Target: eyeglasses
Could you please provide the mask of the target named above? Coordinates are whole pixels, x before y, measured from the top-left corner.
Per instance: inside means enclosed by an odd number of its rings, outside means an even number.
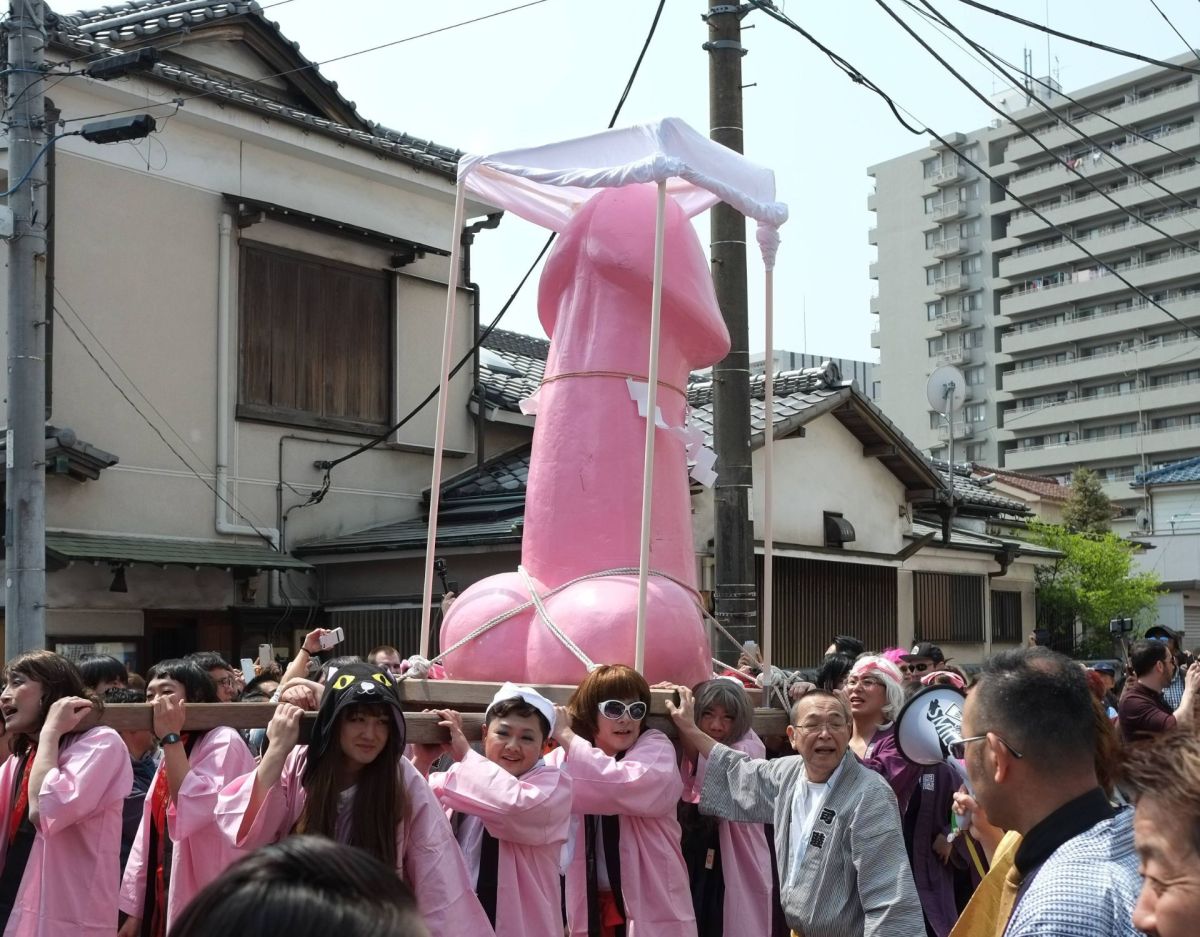
[[[638,701],[627,704],[620,700],[605,700],[600,703],[598,708],[601,715],[610,720],[617,721],[627,715],[634,721],[641,721],[647,715],[647,706],[644,702]]]
[[[865,677],[851,676],[846,678],[844,685],[844,689],[853,689],[859,687],[880,687],[884,686],[884,682],[872,677]]]
[[[216,685],[231,689],[236,688],[237,684],[236,678],[232,676],[228,676],[215,680]]]
[[[927,663],[914,664],[901,664],[899,668],[902,673],[924,673],[932,665]]]
[[[965,757],[966,745],[969,743],[986,739],[988,735],[985,734],[971,737],[958,739],[949,743],[947,747],[952,757],[958,760],[963,760]],[[995,736],[1015,758],[1023,758],[1023,754],[1017,750],[1001,737],[997,735]]]
[[[793,724],[793,727],[805,735],[811,735],[826,731],[833,733],[843,731],[848,727],[849,723],[843,719],[832,718],[825,722],[808,722],[801,724]]]

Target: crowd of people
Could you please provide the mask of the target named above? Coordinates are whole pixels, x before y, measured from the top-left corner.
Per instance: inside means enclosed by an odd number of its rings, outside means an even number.
[[[560,706],[530,687],[503,683],[484,713],[482,732],[455,710],[436,711],[449,742],[410,745],[398,687],[405,665],[394,647],[320,661],[322,629],[316,629],[288,665],[246,674],[213,652],[158,662],[141,679],[112,657],[70,661],[50,651],[27,652],[6,664],[1,702],[0,802],[8,806],[0,884],[4,937],[226,937],[231,933],[449,936],[494,933],[503,937],[776,937],[1100,937],[1138,934],[1186,937],[1200,919],[1200,737],[1193,712],[1200,675],[1170,632],[1156,628],[1130,647],[1126,673],[1101,662],[1093,670],[1040,646],[1003,651],[970,674],[930,643],[872,653],[851,636],[837,637],[812,681],[793,680],[786,737],[759,737],[745,681],[754,661],[694,687],[676,686],[666,707],[675,738],[650,725],[651,686],[623,664],[598,666]],[[961,725],[946,747],[959,764],[917,764],[904,757],[896,721],[907,700],[930,685],[962,692]],[[242,700],[277,703],[266,729],[187,731],[188,705]],[[153,728],[117,731],[96,721],[104,703],[150,702]],[[300,732],[305,711],[316,712],[306,739]]]

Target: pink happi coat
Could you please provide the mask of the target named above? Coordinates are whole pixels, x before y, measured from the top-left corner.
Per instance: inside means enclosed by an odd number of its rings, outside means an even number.
[[[493,934],[491,926],[473,891],[465,861],[444,812],[423,778],[406,758],[400,758],[398,768],[410,807],[407,819],[396,827],[397,873],[411,888],[431,937],[455,937]],[[291,833],[305,806],[306,794],[302,781],[308,746],[298,746],[287,756],[279,782],[270,789],[256,817],[245,831],[242,827],[253,789],[253,771],[233,781],[222,793],[216,809],[218,822],[228,839],[240,847],[252,849],[278,841]],[[349,835],[351,804],[337,817],[338,839]]]
[[[561,769],[540,764],[518,778],[473,750],[446,772],[430,775],[429,785],[444,808],[481,818],[487,831],[499,841],[495,932],[498,937],[563,937],[559,862],[569,833],[572,804],[572,779]]]
[[[119,886],[123,802],[132,789],[133,777],[129,752],[118,733],[107,727],[95,727],[72,738],[61,747],[57,766],[48,772],[41,787],[35,840],[3,937],[113,937],[117,931],[117,894]],[[0,767],[0,804],[12,805],[19,761],[14,755]]]
[[[166,826],[171,842],[171,860],[166,915],[168,929],[196,894],[245,853],[230,843],[216,823],[215,809],[220,792],[228,783],[255,768],[254,758],[238,732],[228,727],[218,727],[207,732],[197,740],[189,755],[189,768],[174,802],[167,806]],[[148,855],[152,820],[153,794],[160,775],[166,770],[164,760],[159,764],[144,802],[142,819],[128,858],[121,886],[120,910],[132,917],[143,918],[146,893],[155,864],[155,857]]]
[[[723,934],[750,937],[769,937],[772,930],[772,916],[773,886],[770,848],[762,824],[721,821],[717,824],[724,883]],[[684,785],[683,801],[699,804],[707,768],[707,757],[700,755],[694,768],[686,761],[681,771]],[[765,745],[752,729],[741,739],[728,747],[753,759],[765,759]]]
[[[585,815],[619,815],[621,884],[628,921],[627,937],[696,937],[696,930],[688,876],[680,848],[681,832],[676,815],[683,788],[670,739],[657,730],[645,730],[620,761],[576,735],[567,749],[551,751],[546,761],[563,766],[571,776],[573,788],[573,812],[576,817],[573,855],[567,873],[566,890],[569,932],[574,937],[586,937],[588,930],[585,830],[582,820]]]

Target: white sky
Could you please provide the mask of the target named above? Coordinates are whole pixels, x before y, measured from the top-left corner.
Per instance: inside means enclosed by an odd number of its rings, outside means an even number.
[[[743,60],[745,91],[746,156],[775,170],[779,198],[791,207],[776,274],[777,348],[872,360],[868,303],[875,287],[867,273],[876,249],[868,245],[867,166],[922,147],[925,142],[901,129],[878,96],[852,83],[799,35],[757,11],[744,19],[743,44],[751,51]],[[548,0],[536,6],[322,67],[367,119],[477,154],[546,143],[605,128],[649,28],[657,0]],[[943,134],[977,129],[994,116],[892,21],[873,0],[792,0],[779,4],[791,17],[848,60],[902,105]],[[523,0],[337,0],[292,0],[266,11],[310,59],[321,61],[517,5]],[[618,125],[677,115],[707,134],[708,79],[707,28],[700,18],[706,0],[670,0]],[[1148,0],[993,0],[1001,9],[1095,40],[1163,59],[1187,50]],[[495,314],[541,246],[547,233],[509,214],[499,228],[476,238],[472,275],[482,288],[485,323]],[[1035,74],[1047,74],[1047,36],[949,0],[934,0],[934,5],[969,36],[1019,67],[1025,46],[1033,50]],[[1054,38],[1049,54],[1067,92],[1141,66],[1134,61]],[[1004,89],[1004,82],[956,47],[898,0],[888,3],[987,95]],[[1193,0],[1157,0],[1191,44],[1200,46],[1200,4]],[[533,279],[502,321],[502,327],[540,335]],[[761,350],[760,271],[750,226],[751,350]],[[707,243],[707,214],[700,222],[701,241]]]

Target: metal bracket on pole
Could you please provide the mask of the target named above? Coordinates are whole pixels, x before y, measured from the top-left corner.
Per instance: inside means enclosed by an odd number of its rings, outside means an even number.
[[[730,14],[734,14],[739,16],[739,18],[746,16],[752,8],[749,4],[720,4],[709,7],[707,11],[701,14],[701,19],[707,22],[711,16]]]
[[[702,49],[710,52],[720,50],[731,50],[736,51],[743,57],[747,54],[748,50],[735,40],[714,40],[702,44]]]

